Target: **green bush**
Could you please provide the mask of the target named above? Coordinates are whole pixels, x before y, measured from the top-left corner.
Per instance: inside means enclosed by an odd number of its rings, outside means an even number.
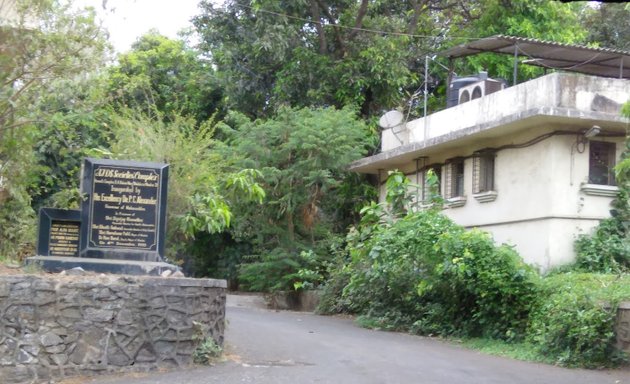
[[[406,216],[388,226],[371,226],[352,232],[349,236],[349,246],[351,278],[343,293],[342,299],[350,303],[350,309],[355,312],[365,314],[375,318],[383,318],[401,328],[409,327],[417,318],[418,311],[423,305],[423,297],[417,293],[418,284],[424,279],[429,279],[431,272],[439,261],[434,246],[439,236],[449,231],[463,231],[446,217],[434,211],[420,211]]]
[[[341,296],[342,306],[365,316],[364,324],[378,324],[378,328],[411,330],[417,333],[468,336],[487,336],[496,338],[511,339],[522,337],[525,331],[529,312],[535,300],[539,276],[533,269],[525,264],[514,250],[506,246],[496,246],[489,235],[478,230],[466,231],[436,210],[428,210],[409,214],[390,225],[368,226],[369,236],[365,236],[366,229],[353,232],[349,237],[348,249],[352,260],[348,266],[350,279]],[[329,304],[330,299],[324,296]]]
[[[279,247],[272,250],[261,256],[254,255],[246,257],[247,262],[240,265],[239,278],[240,288],[251,291],[266,292],[289,291],[317,288],[325,279],[328,275],[328,264],[330,259],[329,250],[326,243],[322,242],[321,248],[312,248],[302,247],[296,250],[289,251]],[[333,237],[327,241],[335,241]]]
[[[537,298],[539,277],[535,270],[523,262],[518,253],[506,245],[496,246],[488,233],[475,229],[465,232],[451,232],[441,235],[437,245],[443,261],[436,269],[436,281],[433,288],[435,297],[445,310],[441,318],[436,318],[434,324],[446,324],[458,334],[469,336],[485,336],[493,338],[512,339],[523,336],[527,327],[529,313]]]
[[[540,305],[532,312],[529,337],[538,347],[540,352],[555,359],[559,365],[586,367],[591,368],[616,365],[625,358],[615,347],[616,338],[614,332],[615,315],[618,301],[624,298],[630,298],[630,275],[621,276],[587,273],[563,273],[547,277],[542,284]]]
[[[616,217],[612,217],[601,222],[592,235],[580,235],[576,241],[575,246],[577,254],[575,267],[584,271],[595,272],[614,273],[630,270],[630,238],[623,222]]]
[[[373,203],[362,210],[361,226],[348,232],[345,250],[338,252],[334,271],[326,285],[319,311],[324,312],[350,312],[358,314],[357,322],[363,326],[389,330],[404,330],[421,334],[466,337],[518,341],[545,357],[537,359],[570,366],[593,367],[614,365],[624,357],[615,347],[614,325],[617,303],[630,298],[630,274],[619,275],[569,272],[554,274],[542,279],[533,268],[525,264],[514,249],[505,245],[496,246],[489,234],[475,229],[467,231],[439,212],[440,204],[435,204],[433,209],[416,212],[406,211],[404,189],[395,188],[395,199],[387,199],[388,205]],[[590,255],[608,255],[607,243],[593,244],[589,238]],[[602,226],[609,234],[616,227],[605,221]]]

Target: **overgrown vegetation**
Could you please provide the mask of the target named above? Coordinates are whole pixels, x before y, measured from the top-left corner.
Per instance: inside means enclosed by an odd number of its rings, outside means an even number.
[[[0,9],[17,3],[17,17],[0,23],[0,259],[19,260],[33,252],[36,210],[41,206],[73,207],[81,198],[77,187],[81,159],[86,156],[170,162],[168,256],[192,275],[228,278],[231,288],[271,291],[323,287],[322,311],[357,313],[364,325],[431,335],[499,340],[524,345],[558,364],[597,367],[621,360],[613,346],[612,319],[617,301],[630,297],[625,288],[630,261],[630,141],[616,171],[619,193],[613,217],[577,241],[578,260],[573,272],[541,278],[508,246],[494,244],[487,233],[464,230],[442,215],[436,175],[429,174],[431,208],[421,211],[408,193],[410,182],[400,173],[391,174],[385,204],[371,203],[377,191],[365,178],[344,171],[347,164],[377,148],[376,117],[389,108],[401,108],[411,117],[419,114],[418,89],[428,80],[430,110],[444,94],[446,73],[432,70],[443,63],[430,61],[430,79],[421,79],[424,56],[465,40],[500,33],[572,43],[627,47],[628,23],[607,21],[628,19],[629,6],[606,4],[567,4],[534,0],[399,2],[287,0],[227,1],[220,7],[204,0],[193,25],[202,38],[199,48],[150,32],[110,66],[105,32],[96,24],[93,9],[81,10],[62,0],[0,1]],[[454,69],[461,74],[488,69],[494,77],[511,78],[510,57],[480,55]],[[200,339],[199,360],[218,353],[216,343]],[[519,82],[540,73],[540,68],[521,66]],[[630,118],[630,102],[622,111]]]
[[[330,306],[321,310],[328,311],[345,310],[361,314],[381,328],[407,330],[417,333],[430,335],[485,336],[510,340],[522,337],[527,326],[528,315],[535,301],[538,276],[532,268],[524,264],[516,252],[507,246],[496,246],[488,234],[477,230],[466,231],[435,209],[407,213],[395,221],[374,221],[374,211],[382,210],[382,204],[366,209],[363,223],[347,236],[347,262],[337,280],[347,278],[347,282],[337,302],[326,296],[323,302]],[[405,195],[396,194],[390,200],[390,209],[399,215],[406,210],[403,202],[408,200]],[[401,180],[400,173],[390,175],[390,192],[399,190],[391,180]]]
[[[630,299],[630,275],[618,276],[607,274],[569,272],[552,275],[545,278],[540,288],[540,302],[531,315],[531,321],[528,336],[540,353],[553,359],[556,364],[594,368],[616,365],[627,358],[616,348],[616,340],[613,328],[616,316],[618,301]]]
[[[251,244],[251,253],[244,255],[241,261],[240,280],[244,288],[263,291],[292,290],[298,282],[318,283],[313,276],[299,270],[324,271],[331,245],[335,243],[338,233],[345,230],[339,223],[354,210],[358,209],[363,198],[353,194],[348,197],[359,200],[348,202],[347,189],[352,181],[345,168],[348,163],[361,157],[367,150],[367,128],[351,107],[339,110],[333,108],[301,109],[281,108],[272,119],[252,121],[242,115],[233,115],[222,129],[226,137],[227,149],[243,155],[240,166],[258,169],[262,173],[261,184],[268,193],[263,206],[240,204],[236,221],[230,233],[234,239]]]
[[[402,191],[408,190],[408,182],[398,173],[392,173],[388,182],[388,203],[366,206],[361,226],[349,232],[345,252],[339,254],[333,275],[327,284],[319,310],[325,313],[349,312],[357,314],[359,324],[370,327],[446,337],[483,338],[515,343],[517,350],[525,348],[528,358],[570,366],[599,367],[614,365],[624,360],[625,356],[616,349],[616,341],[613,329],[618,301],[630,298],[628,275],[620,275],[568,272],[542,277],[522,260],[513,249],[505,245],[495,245],[489,235],[479,230],[467,230],[453,223],[435,208],[422,211],[408,211],[410,200]],[[386,217],[399,217],[394,222]]]
[[[67,2],[38,0],[0,1],[0,4],[0,65],[0,259],[19,259],[32,253],[34,248],[35,226],[35,213],[32,206],[34,191],[40,188],[39,175],[48,171],[44,164],[38,162],[37,141],[41,136],[40,128],[43,122],[51,117],[50,110],[41,111],[38,100],[47,96],[58,82],[74,79],[103,65],[107,48],[104,31],[95,23],[93,10],[75,10]],[[5,13],[9,15],[15,10],[14,17],[4,17]]]

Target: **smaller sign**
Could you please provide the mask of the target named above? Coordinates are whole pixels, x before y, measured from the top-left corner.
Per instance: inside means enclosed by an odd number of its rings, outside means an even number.
[[[39,217],[38,254],[42,256],[79,257],[81,218],[81,212],[78,210],[68,210],[49,208],[41,208]]]

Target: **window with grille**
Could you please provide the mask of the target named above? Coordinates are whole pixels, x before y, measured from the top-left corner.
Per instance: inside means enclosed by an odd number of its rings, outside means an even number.
[[[589,184],[610,185],[617,185],[614,176],[615,154],[615,143],[594,141],[590,141],[589,146]]]
[[[446,165],[445,185],[445,189],[446,198],[450,198],[464,196],[464,158],[456,158],[448,161]]]
[[[495,153],[484,153],[482,154],[476,154],[473,158],[473,193],[477,194],[478,193],[487,192],[495,190],[494,182],[495,160]]]
[[[431,200],[431,194],[430,185],[427,177],[429,170],[432,170],[436,177],[438,182],[437,189],[436,193],[440,194],[441,174],[442,174],[441,169],[441,165],[431,165],[426,167],[422,172],[422,184],[423,188],[422,193],[422,201],[425,203],[429,203]]]

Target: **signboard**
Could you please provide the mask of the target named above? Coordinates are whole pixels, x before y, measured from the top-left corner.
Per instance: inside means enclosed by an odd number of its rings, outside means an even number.
[[[87,158],[84,162],[81,191],[88,197],[83,203],[82,214],[84,225],[82,229],[81,256],[86,257],[125,259],[152,261],[162,260],[164,249],[164,244],[167,182],[168,176],[168,165],[159,163],[150,163],[108,160],[100,160]]]
[[[68,210],[49,208],[41,208],[39,218],[38,255],[45,256],[76,257],[79,255],[80,240],[81,218],[80,211],[76,210]]]

